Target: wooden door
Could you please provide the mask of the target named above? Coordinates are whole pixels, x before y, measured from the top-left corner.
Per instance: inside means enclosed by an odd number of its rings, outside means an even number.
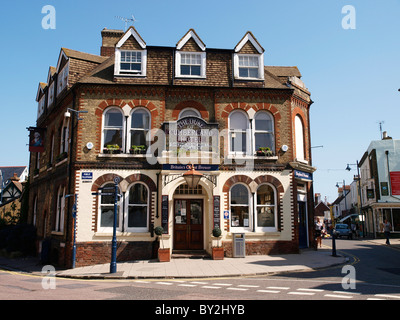
[[[203,199],[175,199],[174,204],[174,249],[179,250],[203,250]]]

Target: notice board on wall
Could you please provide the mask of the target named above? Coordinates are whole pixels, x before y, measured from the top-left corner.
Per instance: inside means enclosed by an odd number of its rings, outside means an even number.
[[[396,171],[394,172],[390,172],[391,187],[392,195],[400,195],[400,171]]]

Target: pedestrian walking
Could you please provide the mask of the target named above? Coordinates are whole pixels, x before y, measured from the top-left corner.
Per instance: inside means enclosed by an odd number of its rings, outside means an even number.
[[[386,240],[386,244],[389,245],[390,245],[389,237],[390,237],[391,226],[390,221],[389,223],[387,219],[386,218],[383,225],[384,229],[384,232]]]
[[[321,248],[322,246],[322,224],[318,221],[316,224],[315,233],[317,241],[317,246],[318,248],[318,243]]]

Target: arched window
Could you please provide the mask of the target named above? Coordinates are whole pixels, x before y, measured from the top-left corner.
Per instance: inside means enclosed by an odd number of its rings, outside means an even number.
[[[230,200],[231,222],[231,227],[241,227],[245,228],[250,227],[250,209],[249,192],[246,186],[242,184],[236,184],[231,188],[230,193]]]
[[[229,116],[229,138],[230,146],[229,150],[231,153],[236,152],[247,154],[249,145],[248,141],[249,137],[247,132],[249,128],[249,121],[246,113],[238,110],[232,112]]]
[[[267,184],[263,184],[257,189],[256,206],[256,211],[257,227],[266,228],[272,228],[276,229],[276,205],[275,192],[273,187]]]
[[[150,129],[150,124],[151,122],[150,117],[150,113],[146,109],[140,108],[136,108],[132,113],[131,117],[130,140],[130,148],[135,149],[140,146],[141,149],[146,149],[151,144],[147,136]]]
[[[296,154],[296,159],[299,160],[305,160],[304,146],[304,129],[302,120],[299,115],[295,115],[295,134]]]
[[[269,148],[273,153],[275,149],[274,132],[274,125],[273,116],[269,112],[261,111],[256,113],[254,120],[254,131],[255,147],[255,151],[257,151],[261,148]]]
[[[113,228],[114,220],[114,195],[100,195],[100,203],[99,224],[98,222],[99,231],[104,232],[111,232]],[[108,183],[103,186],[103,193],[113,193],[115,185],[112,183]],[[118,204],[117,209],[117,230],[120,230],[120,209]]]
[[[179,115],[179,119],[181,119],[185,117],[197,117],[201,118],[201,115],[199,111],[193,108],[186,108],[182,110]]]
[[[144,232],[148,231],[149,194],[147,187],[141,183],[136,183],[129,188],[128,201],[127,200],[128,206],[127,215],[128,213],[127,222],[127,231],[132,232]]]
[[[121,150],[123,147],[123,139],[124,135],[123,130],[123,115],[120,109],[114,108],[109,108],[104,114],[103,137],[103,148],[107,148],[110,146],[118,146]]]
[[[63,232],[64,230],[64,221],[65,201],[65,188],[61,186],[58,189],[57,195],[56,210],[55,222],[54,231],[59,232]]]

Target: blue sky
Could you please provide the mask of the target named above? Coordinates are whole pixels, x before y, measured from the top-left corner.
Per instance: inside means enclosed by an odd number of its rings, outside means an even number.
[[[175,46],[177,42],[190,28],[194,29],[209,48],[233,48],[247,31],[252,31],[265,50],[265,65],[298,66],[303,80],[311,92],[314,103],[311,107],[311,137],[313,146],[323,145],[323,148],[313,148],[313,163],[318,169],[314,175],[314,190],[332,202],[337,196],[336,183],[345,180],[349,184],[356,172],[354,165],[352,172],[344,171],[346,165],[360,159],[371,141],[380,139],[379,121],[384,121],[383,127],[394,139],[400,139],[400,91],[400,54],[400,2],[393,0],[378,1],[362,0],[303,0],[272,1],[262,0],[204,0],[200,1],[164,0],[65,1],[17,0],[2,4],[0,65],[2,73],[0,84],[2,100],[0,119],[0,166],[29,165],[27,126],[35,126],[37,107],[35,100],[39,81],[46,82],[49,65],[56,66],[61,46],[95,54],[100,52],[102,28],[123,29],[125,24],[114,16],[130,17],[133,13],[136,19],[135,26],[148,45]],[[42,28],[42,8],[46,5],[53,5],[56,10],[56,30],[46,30]],[[342,29],[342,8],[346,5],[352,5],[356,11],[356,30]]]

